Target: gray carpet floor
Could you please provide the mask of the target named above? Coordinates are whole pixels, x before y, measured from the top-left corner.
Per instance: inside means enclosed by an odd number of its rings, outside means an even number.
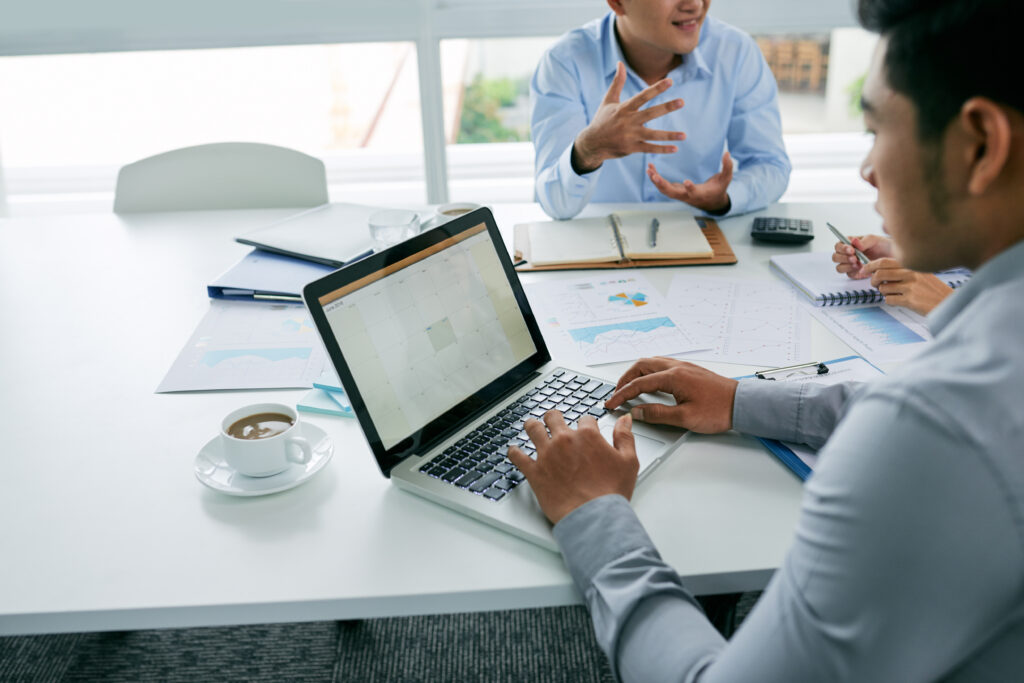
[[[0,639],[0,681],[6,683],[159,682],[178,683],[199,681],[262,683],[286,681],[325,683],[415,681],[533,681],[577,683],[605,683],[613,680],[605,658],[594,640],[589,617],[582,606],[382,619],[343,622],[320,622],[232,627],[6,637]],[[744,594],[736,611],[736,627],[756,600],[758,593]]]

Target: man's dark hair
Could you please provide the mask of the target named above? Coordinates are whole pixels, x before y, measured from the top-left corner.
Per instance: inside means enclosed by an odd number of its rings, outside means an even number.
[[[919,135],[923,141],[937,141],[967,99],[983,96],[1024,113],[1024,88],[1021,83],[1024,63],[1021,29],[1024,24],[1024,0],[859,0],[858,11],[861,24],[867,29],[881,34],[889,40],[885,60],[886,77],[891,89],[910,98],[917,111]]]

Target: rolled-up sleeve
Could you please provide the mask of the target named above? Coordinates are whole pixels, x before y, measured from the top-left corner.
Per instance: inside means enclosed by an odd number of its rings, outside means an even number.
[[[574,66],[563,64],[549,52],[542,59],[531,81],[531,128],[535,152],[535,197],[547,214],[558,219],[571,218],[580,212],[590,200],[601,172],[600,168],[584,175],[577,174],[570,163],[574,139],[588,124],[578,78],[573,72]]]

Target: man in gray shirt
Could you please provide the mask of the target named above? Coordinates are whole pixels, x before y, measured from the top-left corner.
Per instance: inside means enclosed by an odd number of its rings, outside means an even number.
[[[536,462],[515,448],[509,456],[526,476],[549,519],[570,570],[592,613],[596,634],[619,679],[643,681],[1003,681],[1024,679],[1024,190],[1024,91],[1010,75],[1024,65],[1016,34],[1024,23],[1024,8],[1012,0],[859,0],[862,24],[882,34],[863,91],[864,118],[875,139],[861,173],[879,192],[876,206],[907,267],[926,272],[962,265],[976,270],[972,280],[937,307],[927,319],[936,339],[927,350],[892,374],[870,385],[829,387],[758,381],[736,382],[687,363],[663,358],[641,360],[623,376],[607,404],[612,409],[643,392],[663,390],[676,398],[675,406],[641,406],[619,420],[610,445],[590,420],[571,431],[555,411],[525,426],[538,449]],[[633,417],[709,433],[731,430],[820,446],[819,466],[805,485],[803,504],[792,547],[753,611],[729,643],[713,629],[673,569],[664,563],[628,504],[638,468],[629,427]]]

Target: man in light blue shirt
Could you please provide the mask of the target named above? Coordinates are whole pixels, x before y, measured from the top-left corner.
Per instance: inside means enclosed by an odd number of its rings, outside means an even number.
[[[1010,75],[1024,68],[1017,34],[1024,21],[1024,6],[1015,0],[860,0],[861,23],[882,33],[863,88],[864,121],[875,138],[861,173],[879,191],[876,206],[905,266],[925,273],[963,265],[976,271],[969,283],[945,299],[927,318],[935,343],[895,372],[871,384],[822,386],[752,380],[738,382],[670,358],[642,359],[621,378],[606,407],[613,410],[641,393],[662,390],[674,396],[676,405],[645,405],[620,419],[610,445],[590,419],[571,431],[556,411],[544,415],[548,428],[533,419],[524,426],[538,449],[535,462],[513,447],[508,457],[525,475],[549,519],[571,574],[590,608],[597,636],[618,678],[633,681],[756,681],[768,683],[899,681],[1021,681],[1024,664],[1024,205],[1024,92]],[[638,468],[630,427],[632,417],[711,433],[732,430],[820,447],[817,467],[807,482],[792,546],[755,608],[729,643],[713,629],[675,571],[662,560],[628,504]]]
[[[782,142],[776,83],[755,42],[746,33],[706,15],[710,0],[607,0],[611,13],[563,36],[543,57],[531,82],[531,125],[535,151],[535,193],[546,213],[560,219],[577,215],[588,202],[682,201],[712,215],[731,215],[758,209],[778,199],[787,187],[791,167]]]

